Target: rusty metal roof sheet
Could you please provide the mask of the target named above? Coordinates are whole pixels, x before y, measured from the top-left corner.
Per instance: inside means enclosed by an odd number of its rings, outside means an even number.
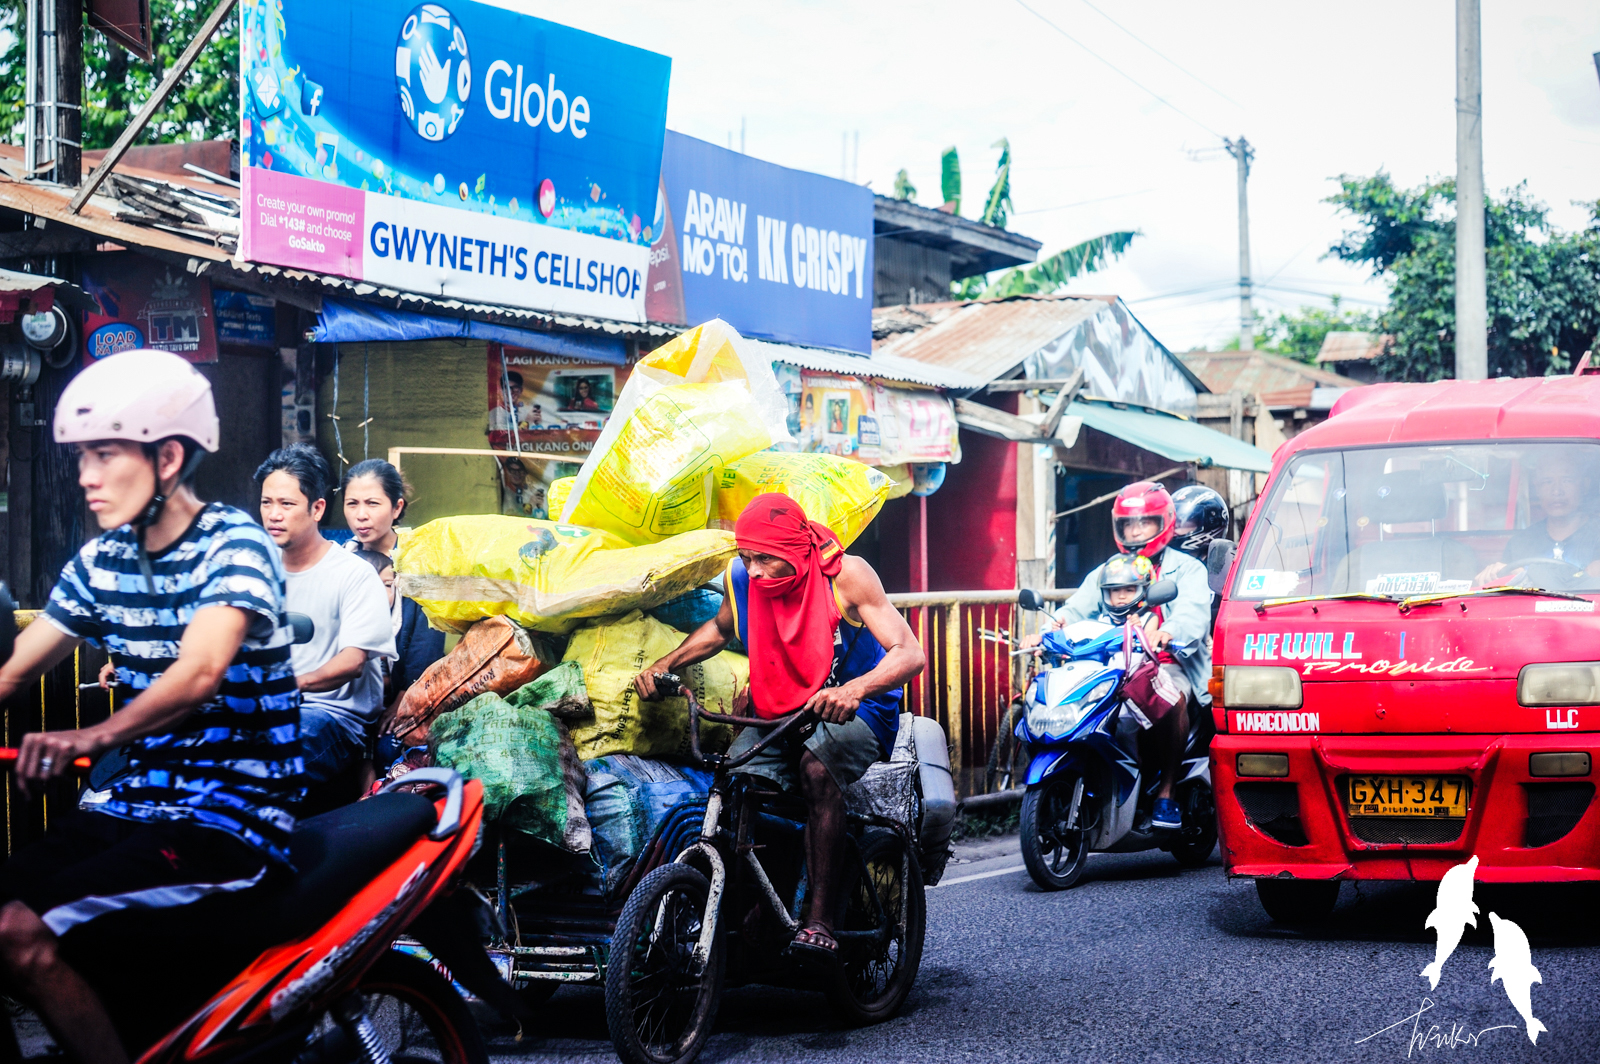
[[[746,338],[753,348],[768,359],[814,371],[908,383],[969,393],[987,382],[967,374],[910,360],[877,354],[866,356]]]
[[[1356,331],[1330,331],[1325,337],[1316,359],[1320,363],[1329,363],[1370,360],[1379,356],[1393,340],[1392,336]]]
[[[1214,393],[1234,391],[1261,396],[1271,406],[1304,404],[1290,402],[1288,396],[1303,394],[1308,402],[1312,388],[1319,387],[1352,387],[1359,383],[1333,372],[1291,359],[1261,351],[1189,351],[1176,356]],[[1284,397],[1281,402],[1273,396]]]
[[[1115,297],[1015,297],[1007,299],[875,308],[874,319],[904,321],[914,313],[925,313],[930,323],[924,328],[896,333],[875,347],[874,352],[954,370],[988,381],[1010,376],[1027,358],[1100,310]]]

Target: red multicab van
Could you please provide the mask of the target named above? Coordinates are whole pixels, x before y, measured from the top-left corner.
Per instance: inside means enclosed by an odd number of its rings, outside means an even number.
[[[1376,385],[1348,392],[1328,420],[1285,443],[1246,528],[1229,574],[1215,634],[1213,777],[1224,863],[1229,875],[1254,877],[1268,914],[1289,922],[1317,919],[1332,909],[1343,880],[1433,880],[1476,853],[1478,879],[1493,882],[1600,880],[1600,811],[1596,811],[1594,765],[1600,741],[1600,376]]]

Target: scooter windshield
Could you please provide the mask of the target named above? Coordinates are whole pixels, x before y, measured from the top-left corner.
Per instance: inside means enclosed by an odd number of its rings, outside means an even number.
[[[1252,600],[1358,594],[1397,599],[1507,585],[1565,591],[1600,591],[1600,446],[1592,442],[1503,440],[1444,445],[1410,445],[1299,453],[1283,468],[1244,545],[1230,598]]]

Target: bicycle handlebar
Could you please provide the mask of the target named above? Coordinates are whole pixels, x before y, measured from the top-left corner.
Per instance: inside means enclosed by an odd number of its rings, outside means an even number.
[[[19,748],[0,747],[0,767],[7,767],[15,763],[20,753]],[[92,759],[86,756],[77,758],[72,762],[73,767],[86,770],[92,767]]]
[[[678,675],[668,673],[654,675],[656,689],[666,696],[682,694],[689,706],[689,731],[691,758],[699,766],[718,766],[731,769],[742,766],[793,729],[796,725],[815,719],[815,714],[803,708],[781,717],[771,719],[711,713],[701,707],[693,691]],[[714,763],[703,754],[700,747],[699,724],[700,720],[735,726],[753,726],[771,730],[750,749],[731,761],[724,755],[713,755]]]

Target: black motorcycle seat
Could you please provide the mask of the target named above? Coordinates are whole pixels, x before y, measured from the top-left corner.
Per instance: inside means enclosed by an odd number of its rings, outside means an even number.
[[[436,825],[435,802],[420,794],[403,792],[380,795],[299,822],[291,838],[290,851],[296,871],[292,883],[273,901],[279,942],[309,932],[327,922],[358,892]]]

